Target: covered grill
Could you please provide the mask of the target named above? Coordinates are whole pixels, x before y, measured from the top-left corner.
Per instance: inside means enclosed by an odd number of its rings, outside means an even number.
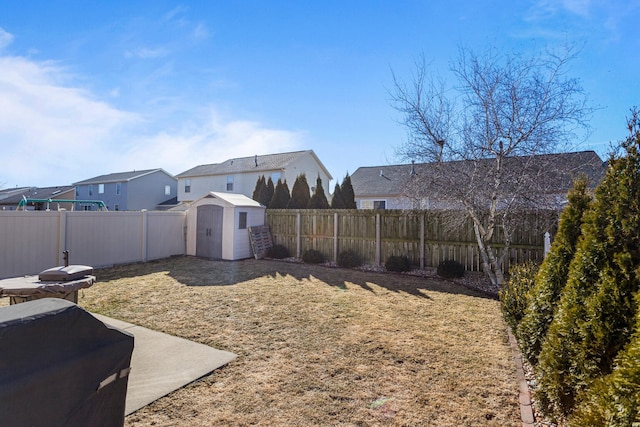
[[[60,298],[45,298],[0,308],[0,341],[2,348],[0,355],[0,426],[11,426],[120,426],[124,424],[125,403],[134,338],[131,334],[108,326],[75,304]]]

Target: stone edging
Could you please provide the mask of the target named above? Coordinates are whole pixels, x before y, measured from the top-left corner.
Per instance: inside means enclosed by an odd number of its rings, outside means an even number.
[[[535,427],[535,419],[532,406],[531,397],[528,384],[525,378],[523,366],[523,358],[519,348],[515,337],[511,331],[507,327],[507,331],[510,345],[512,350],[516,371],[516,376],[519,388],[519,402],[521,414],[522,426],[525,427]]]

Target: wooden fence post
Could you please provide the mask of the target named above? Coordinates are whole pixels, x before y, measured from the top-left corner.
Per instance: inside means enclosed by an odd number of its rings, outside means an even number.
[[[334,238],[333,247],[334,256],[333,258],[334,262],[337,262],[338,252],[338,213],[334,211],[334,235],[333,240]]]
[[[296,221],[296,257],[299,258],[301,257],[301,215],[299,211],[297,212]]]
[[[376,265],[381,265],[381,220],[380,215],[378,212],[376,215],[376,250],[375,255],[376,261]]]
[[[420,269],[423,270],[425,266],[425,215],[421,213],[420,218]]]

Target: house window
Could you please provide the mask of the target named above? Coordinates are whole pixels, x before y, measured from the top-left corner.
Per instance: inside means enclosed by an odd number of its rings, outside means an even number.
[[[374,201],[373,204],[373,209],[386,209],[386,201]]]
[[[100,194],[104,194],[104,184],[98,184],[98,193]]]
[[[119,211],[119,204],[115,204],[114,206],[114,210],[117,211]]]
[[[167,196],[171,195],[171,186],[169,185],[165,185],[165,195]]]
[[[247,212],[239,212],[239,229],[247,229]]]
[[[233,191],[234,176],[227,176],[226,191]]]
[[[77,186],[75,188],[75,196],[78,197],[80,196],[80,188],[81,187]]]
[[[121,184],[122,183],[118,182],[116,184],[116,195],[121,195]]]
[[[186,179],[185,181],[185,185],[184,189],[185,193],[190,193],[191,189],[191,183],[190,179]]]
[[[91,196],[93,195],[93,185],[90,184],[88,187],[88,195]]]

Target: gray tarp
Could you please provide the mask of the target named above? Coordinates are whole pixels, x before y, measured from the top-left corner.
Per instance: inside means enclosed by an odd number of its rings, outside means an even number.
[[[106,325],[78,306],[66,300],[46,298],[0,308],[0,426],[6,427],[37,426],[123,426],[128,376],[134,343],[131,334]]]

